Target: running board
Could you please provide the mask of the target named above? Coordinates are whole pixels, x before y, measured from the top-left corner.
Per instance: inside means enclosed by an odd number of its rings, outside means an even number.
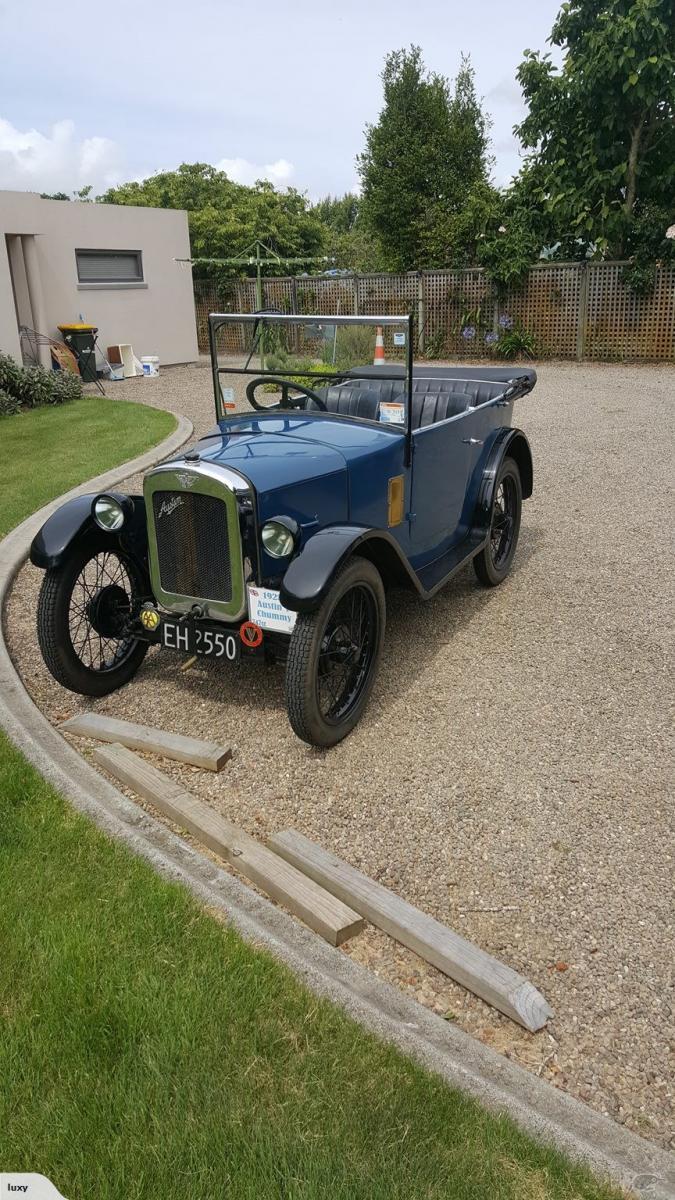
[[[415,573],[422,593],[426,597],[431,596],[482,549],[486,541],[485,535],[482,531],[478,534],[474,533],[469,535],[460,543],[452,547],[444,554]]]

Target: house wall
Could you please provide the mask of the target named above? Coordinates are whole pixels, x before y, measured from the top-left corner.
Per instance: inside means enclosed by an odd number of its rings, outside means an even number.
[[[15,302],[11,279],[7,237],[20,236],[27,267],[31,256],[39,274],[38,287],[42,312],[39,332],[59,338],[57,325],[82,319],[98,326],[100,347],[125,342],[131,343],[137,356],[157,354],[163,364],[193,361],[198,355],[191,271],[181,268],[173,259],[190,257],[187,215],[182,211],[88,203],[44,200],[32,193],[0,191],[0,348],[21,361]],[[78,282],[75,249],[141,250],[144,280],[142,284],[82,284]],[[28,272],[32,298],[36,290]]]
[[[11,277],[7,241],[0,226],[0,350],[9,354],[21,363],[21,357],[15,303]]]

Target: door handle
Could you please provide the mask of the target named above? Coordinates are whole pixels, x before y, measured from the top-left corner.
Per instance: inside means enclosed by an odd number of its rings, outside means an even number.
[[[463,439],[463,444],[474,445],[484,445],[482,440],[470,437]]]

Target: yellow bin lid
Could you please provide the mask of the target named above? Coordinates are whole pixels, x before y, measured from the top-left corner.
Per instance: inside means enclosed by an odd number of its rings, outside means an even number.
[[[61,324],[56,327],[62,332],[83,331],[90,331],[97,332],[98,327],[90,324],[82,322],[82,323]]]

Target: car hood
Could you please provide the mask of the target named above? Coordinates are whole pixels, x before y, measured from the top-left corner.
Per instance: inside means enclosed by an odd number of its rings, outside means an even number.
[[[372,455],[382,448],[391,446],[394,431],[347,419],[305,413],[232,418],[223,422],[198,444],[201,462],[230,467],[245,476],[260,493],[345,470],[351,461]]]

